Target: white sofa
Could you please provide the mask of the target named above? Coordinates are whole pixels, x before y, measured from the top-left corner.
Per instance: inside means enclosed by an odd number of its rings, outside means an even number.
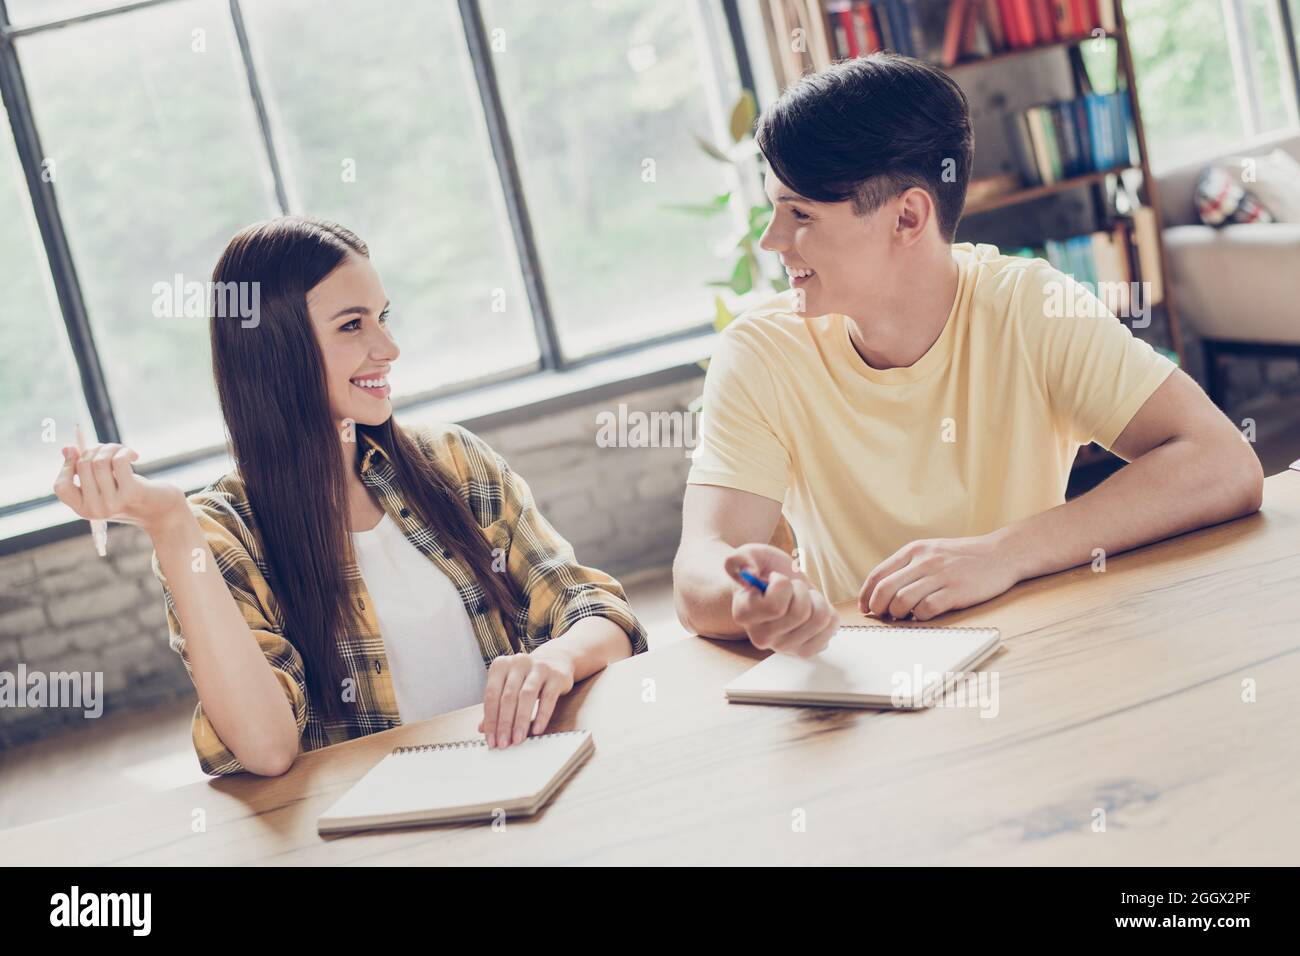
[[[1199,223],[1194,204],[1194,190],[1200,172],[1214,160],[1202,160],[1166,171],[1156,177],[1156,192],[1162,215],[1168,271],[1177,310],[1183,323],[1192,327],[1204,346],[1206,391],[1216,403],[1222,404],[1220,369],[1225,355],[1300,356],[1300,223],[1233,224],[1216,229]],[[1249,149],[1232,151],[1229,155],[1262,155],[1280,147],[1300,160],[1300,135],[1266,142]]]

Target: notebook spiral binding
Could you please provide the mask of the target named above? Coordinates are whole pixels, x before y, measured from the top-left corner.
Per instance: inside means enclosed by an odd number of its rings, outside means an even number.
[[[486,746],[486,739],[476,739],[420,745],[403,746],[392,749],[392,754],[454,750],[460,750]],[[525,742],[548,737],[562,736],[586,733],[586,730],[572,730],[540,735],[540,737],[527,737]]]
[[[918,627],[914,626],[902,628],[896,626],[876,625],[841,625],[841,629],[862,630],[866,631],[875,630],[895,631],[900,630],[930,630],[953,631],[997,631],[998,628],[989,626],[985,627],[965,626],[948,626]]]

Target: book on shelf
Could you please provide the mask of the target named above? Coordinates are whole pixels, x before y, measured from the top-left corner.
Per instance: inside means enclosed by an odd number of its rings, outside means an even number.
[[[1127,97],[1122,91],[1108,94],[1089,93],[1070,101],[1058,101],[1007,114],[1006,125],[1012,153],[1026,187],[1046,185],[1094,172],[1129,166],[1132,160],[1128,131],[1131,113]]]
[[[1107,227],[1087,234],[1047,240],[1038,245],[1006,249],[1007,254],[1044,259],[1060,272],[1070,276],[1094,295],[1116,316],[1132,315],[1134,309],[1145,309],[1163,302],[1163,288],[1154,211],[1145,205],[1133,209],[1131,218],[1118,218]],[[1146,283],[1139,302],[1133,302],[1135,283]]]
[[[931,49],[931,30],[926,25],[926,11],[919,0],[830,0],[823,6],[830,42],[830,51],[833,59],[847,59],[883,50],[921,59],[932,59],[937,51]]]
[[[963,60],[1084,38],[1099,28],[1109,34],[1117,31],[1118,21],[1114,0],[954,0],[945,7],[914,0],[827,0],[823,3],[821,25],[827,30],[831,59],[845,59],[884,50],[936,61],[948,68]],[[930,18],[933,10],[939,19]]]

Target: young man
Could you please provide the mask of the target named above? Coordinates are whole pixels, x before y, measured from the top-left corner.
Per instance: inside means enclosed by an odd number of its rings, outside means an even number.
[[[775,209],[761,246],[780,255],[794,287],[724,330],[706,376],[702,440],[687,482],[683,536],[674,567],[677,610],[684,625],[699,634],[751,640],[758,647],[809,656],[824,648],[837,627],[832,604],[855,599],[865,613],[922,621],[993,598],[1017,583],[1182,532],[1259,510],[1262,470],[1250,446],[1189,377],[1135,336],[1090,295],[1042,261],[1005,256],[989,245],[952,244],[971,170],[973,140],[966,97],[947,75],[908,58],[877,55],[836,65],[792,87],[760,117],[757,139],[770,167],[765,186]],[[1067,480],[1077,449],[1093,440],[1131,463],[1094,490],[1065,504]],[[798,536],[797,557],[769,545],[784,505]],[[765,593],[741,581],[742,568],[769,582]]]

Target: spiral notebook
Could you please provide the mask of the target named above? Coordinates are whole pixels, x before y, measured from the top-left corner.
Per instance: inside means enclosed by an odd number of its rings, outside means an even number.
[[[731,702],[874,708],[920,709],[931,705],[1000,647],[1001,639],[997,628],[951,627],[901,627],[848,625],[840,627],[825,651],[809,660],[786,654],[773,654],[732,681],[723,690]]]
[[[591,733],[583,729],[526,738],[523,742],[504,749],[489,749],[483,739],[395,748],[318,818],[318,833],[326,833],[438,823],[490,820],[503,811],[507,817],[534,815],[595,748]]]

